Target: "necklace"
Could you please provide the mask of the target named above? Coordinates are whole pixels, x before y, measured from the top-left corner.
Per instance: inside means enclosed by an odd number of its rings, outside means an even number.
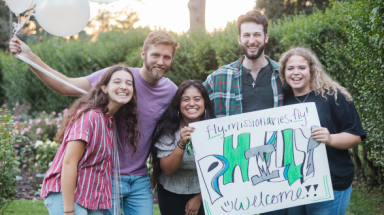
[[[246,78],[248,82],[250,82],[253,88],[255,88],[256,82],[256,80],[253,80],[253,78],[251,74],[250,75],[251,70],[245,67],[242,68],[247,72],[245,73],[249,72],[247,73],[249,74],[245,74],[245,78]]]
[[[294,94],[294,96],[299,103],[304,103],[308,97],[310,93],[308,93],[305,99],[303,99],[305,100],[301,102]]]

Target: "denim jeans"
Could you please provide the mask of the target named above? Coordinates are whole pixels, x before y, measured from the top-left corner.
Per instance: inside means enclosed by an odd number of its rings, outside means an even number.
[[[50,215],[63,215],[64,210],[63,203],[62,194],[63,193],[60,192],[56,193],[51,193],[45,198],[44,203],[48,210],[49,214]],[[98,210],[93,210],[87,209],[81,206],[76,203],[74,203],[75,215],[100,215],[104,214],[102,209]]]
[[[124,215],[153,215],[153,207],[152,194],[150,182],[148,175],[136,176],[131,175],[129,176],[121,176],[121,189],[120,193],[121,203],[121,208],[123,209]],[[113,207],[114,201],[112,201],[112,209],[104,210],[104,215],[113,215]],[[114,187],[114,183],[112,183],[112,187]]]
[[[316,203],[290,208],[287,209],[287,214],[290,215],[345,215],[347,210],[350,199],[350,198],[352,191],[352,184],[348,189],[341,191],[335,191],[334,189],[334,200]]]

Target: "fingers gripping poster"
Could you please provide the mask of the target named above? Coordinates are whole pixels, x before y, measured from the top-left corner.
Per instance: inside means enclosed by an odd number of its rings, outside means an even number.
[[[256,214],[301,205],[325,201],[334,199],[325,145],[316,141],[311,138],[311,130],[320,126],[318,115],[315,103],[304,103],[231,116],[198,122],[191,124],[196,129],[192,134],[192,141],[195,154],[195,158],[206,215],[216,215],[229,214],[233,215]]]

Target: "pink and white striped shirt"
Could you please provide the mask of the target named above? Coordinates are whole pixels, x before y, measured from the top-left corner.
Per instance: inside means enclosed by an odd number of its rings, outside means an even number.
[[[61,192],[61,173],[66,146],[69,141],[78,140],[82,140],[86,142],[85,152],[78,165],[77,170],[77,183],[75,191],[75,202],[85,208],[94,210],[99,209],[108,209],[112,207],[112,191],[111,187],[112,169],[113,125],[111,115],[102,113],[101,110],[94,109],[82,114],[74,123],[69,123],[64,136],[63,141],[56,155],[50,168],[46,173],[42,187],[41,196],[45,197],[52,192]]]

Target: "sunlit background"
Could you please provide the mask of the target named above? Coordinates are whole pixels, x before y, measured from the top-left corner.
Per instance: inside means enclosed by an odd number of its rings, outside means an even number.
[[[151,29],[160,28],[173,31],[177,33],[187,32],[190,26],[189,19],[188,0],[143,0],[139,1],[135,0],[121,0],[113,3],[107,4],[90,3],[91,11],[91,19],[97,16],[99,9],[106,8],[111,11],[118,11],[122,8],[126,7],[133,11],[137,12],[139,20],[133,27],[142,26],[149,26]],[[228,21],[236,20],[238,16],[254,8],[255,4],[255,0],[206,0],[206,27],[207,31],[214,31],[212,30],[225,27]]]

